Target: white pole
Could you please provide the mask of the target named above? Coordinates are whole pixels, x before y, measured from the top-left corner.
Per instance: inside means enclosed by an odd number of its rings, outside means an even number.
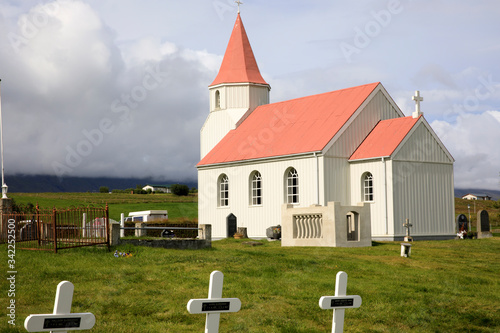
[[[7,199],[7,190],[8,188],[4,180],[4,159],[3,154],[4,150],[3,141],[3,128],[2,123],[1,102],[1,92],[0,95],[0,139],[1,163],[2,183],[2,199]],[[0,81],[1,83],[1,78]]]
[[[120,224],[121,228],[124,228],[125,226],[125,220],[124,213],[121,213],[120,218]],[[121,238],[125,237],[125,231],[124,229],[120,229],[120,236]]]

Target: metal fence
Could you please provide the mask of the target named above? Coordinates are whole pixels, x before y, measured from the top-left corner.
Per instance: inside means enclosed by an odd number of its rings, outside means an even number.
[[[47,210],[39,209],[38,206],[32,212],[16,213],[5,213],[1,214],[0,223],[0,242],[5,243],[15,238],[16,247],[21,249],[36,250],[44,250],[56,252],[61,249],[88,246],[101,245],[107,245],[109,250],[109,214],[108,207],[79,207],[67,209],[58,209]]]

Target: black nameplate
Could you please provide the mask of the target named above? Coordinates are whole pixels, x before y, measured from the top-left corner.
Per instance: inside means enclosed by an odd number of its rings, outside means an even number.
[[[202,305],[202,312],[211,311],[229,311],[230,307],[230,302],[203,302]]]
[[[353,306],[354,304],[354,299],[352,298],[347,298],[345,299],[332,299],[331,302],[331,307],[336,307]]]
[[[71,318],[46,318],[44,321],[43,329],[49,329],[68,328],[79,328],[80,326],[81,318],[79,317],[75,317]]]

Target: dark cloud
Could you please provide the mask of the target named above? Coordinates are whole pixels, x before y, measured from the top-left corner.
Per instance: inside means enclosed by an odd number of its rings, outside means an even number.
[[[176,178],[196,179],[195,165],[199,160],[199,131],[208,113],[208,85],[215,77],[236,16],[236,4],[229,0],[179,2],[146,0],[134,2],[79,0],[58,0],[41,4],[39,0],[25,0],[0,3],[0,77],[2,81],[2,110],[4,122],[5,168],[7,173],[45,174],[54,175]],[[279,101],[377,81],[381,81],[405,114],[409,115],[415,107],[410,97],[419,89],[424,99],[422,110],[455,159],[455,185],[496,188],[500,161],[500,150],[494,148],[500,132],[500,67],[498,63],[498,32],[500,28],[496,0],[484,0],[479,3],[415,1],[389,2],[385,1],[326,3],[292,0],[285,6],[268,2],[245,3],[241,8],[243,20],[263,76],[272,86],[271,101]]]

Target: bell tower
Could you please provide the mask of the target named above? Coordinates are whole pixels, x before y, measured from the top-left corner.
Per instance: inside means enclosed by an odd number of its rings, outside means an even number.
[[[210,112],[200,132],[200,154],[202,158],[231,130],[236,128],[257,106],[269,103],[270,86],[261,75],[239,13],[239,12],[218,74],[209,87]]]

